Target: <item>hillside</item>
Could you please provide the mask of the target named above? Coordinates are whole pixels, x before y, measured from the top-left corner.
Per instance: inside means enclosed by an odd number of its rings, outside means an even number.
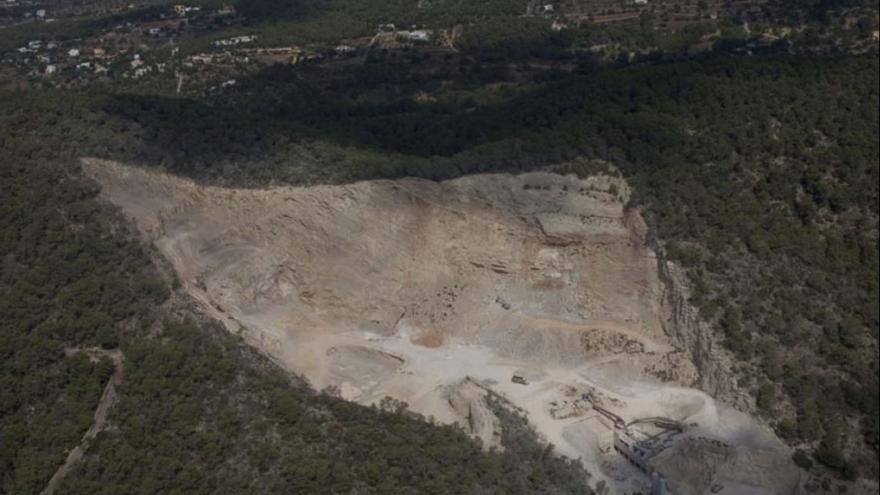
[[[550,455],[515,416],[493,412],[509,426],[501,439],[471,431],[504,451],[484,452],[459,429],[419,421],[419,397],[411,396],[409,412],[386,400],[384,413],[333,397],[378,403],[392,389],[345,389],[343,373],[320,378],[291,357],[251,350],[252,336],[229,335],[214,319],[265,312],[248,328],[260,330],[279,315],[252,301],[282,297],[245,276],[268,268],[246,263],[248,250],[193,261],[197,267],[244,262],[242,273],[234,276],[204,268],[182,272],[173,251],[143,241],[143,224],[129,222],[130,204],[107,197],[113,184],[79,169],[82,157],[117,161],[146,174],[162,173],[199,193],[184,201],[177,194],[161,201],[180,206],[154,220],[179,236],[197,230],[208,245],[262,224],[250,217],[263,203],[250,200],[195,208],[207,197],[265,197],[277,187],[347,188],[364,212],[391,219],[378,200],[363,201],[360,181],[399,180],[430,184],[413,197],[445,201],[452,210],[482,200],[518,244],[483,244],[457,221],[424,211],[400,218],[440,234],[414,238],[370,228],[369,218],[327,216],[329,224],[354,222],[378,252],[396,252],[398,243],[421,248],[411,261],[359,266],[346,256],[320,258],[351,241],[345,231],[321,238],[323,223],[288,212],[311,229],[283,231],[288,240],[314,236],[298,256],[329,271],[290,281],[313,298],[282,310],[305,326],[352,326],[361,317],[387,324],[400,306],[428,311],[411,317],[414,330],[439,329],[412,339],[440,345],[471,326],[485,330],[481,343],[518,357],[542,350],[581,363],[580,343],[546,340],[583,316],[549,305],[533,287],[494,284],[493,260],[461,255],[482,248],[530,259],[530,233],[510,218],[530,218],[517,201],[538,201],[544,189],[511,188],[503,202],[477,185],[483,174],[550,173],[561,181],[613,180],[601,188],[629,220],[636,211],[645,223],[639,254],[625,260],[615,251],[576,258],[587,281],[592,268],[649,264],[636,281],[648,287],[676,287],[676,294],[629,300],[631,286],[575,288],[559,300],[626,294],[626,309],[604,306],[609,344],[634,334],[685,355],[686,367],[653,369],[664,384],[694,387],[770,426],[821,490],[870,491],[878,478],[878,332],[878,189],[880,154],[876,4],[832,1],[794,7],[784,2],[653,2],[623,6],[600,2],[355,2],[294,2],[288,11],[269,1],[227,6],[200,1],[200,10],[179,14],[162,2],[131,9],[100,1],[91,10],[59,8],[57,22],[18,19],[0,33],[0,149],[3,161],[0,338],[0,485],[6,493],[39,492],[87,428],[114,365],[64,350],[97,346],[124,351],[126,367],[109,428],[92,442],[83,461],[63,482],[73,492],[128,490],[274,491],[334,484],[342,491],[450,491],[465,479],[472,493],[579,492],[586,476],[580,467]],[[429,311],[418,300],[468,280],[470,300],[491,302],[521,338],[501,345],[476,305],[441,325],[444,303]],[[388,266],[422,277],[400,292],[389,292]],[[286,250],[264,232],[247,234],[247,249]],[[541,306],[553,324],[517,312],[514,299]],[[409,201],[396,189],[377,188],[376,197],[388,202]],[[632,273],[599,272],[598,279],[633,282]],[[512,291],[495,304],[482,283]],[[646,301],[674,300],[677,309],[662,313]],[[363,355],[345,352],[326,361],[358,361]],[[465,219],[485,222],[487,212],[466,210]],[[468,404],[474,392],[468,384],[459,399]],[[191,289],[207,282],[204,299]],[[568,235],[573,223],[554,225]]]
[[[90,361],[85,354],[64,352],[67,348],[96,346],[123,350],[125,370],[105,428],[89,445],[84,458],[61,481],[57,493],[149,493],[179,491],[191,493],[253,493],[332,490],[366,493],[453,493],[465,488],[470,493],[585,493],[583,470],[549,454],[517,416],[506,416],[501,444],[505,452],[486,452],[457,428],[433,425],[393,401],[383,403],[383,409],[360,406],[314,391],[194,310],[195,306],[152,263],[149,249],[140,243],[117,213],[95,201],[96,188],[67,163],[21,159],[2,163],[3,277],[0,287],[2,376],[0,430],[0,493],[39,493],[92,423],[92,413],[115,366],[108,360]],[[15,150],[20,141],[6,141],[6,150]]]

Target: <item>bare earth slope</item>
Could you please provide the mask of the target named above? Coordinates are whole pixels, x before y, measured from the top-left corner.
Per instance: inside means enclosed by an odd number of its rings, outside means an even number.
[[[485,404],[486,390],[494,391],[527,414],[531,425],[563,454],[581,458],[596,482],[603,481],[617,491],[645,490],[649,479],[612,450],[613,425],[590,404],[602,405],[627,421],[654,416],[673,418],[688,426],[660,449],[652,466],[667,476],[671,488],[682,494],[722,490],[732,493],[794,493],[798,488],[801,474],[790,464],[788,451],[775,437],[743,414],[717,405],[708,395],[691,388],[701,382],[689,351],[673,347],[655,256],[644,241],[644,225],[637,212],[624,210],[628,189],[623,181],[605,175],[585,180],[548,174],[470,176],[442,183],[419,180],[377,181],[341,186],[239,190],[200,186],[184,179],[104,161],[84,160],[85,170],[101,184],[103,197],[122,208],[171,262],[185,287],[210,313],[287,368],[303,375],[317,388],[334,387],[347,399],[371,405],[388,395],[407,402],[412,409],[443,422],[459,422],[487,445],[497,445],[499,423]],[[728,450],[714,457],[701,453],[701,442],[709,437]],[[528,385],[511,383],[512,374],[523,375]]]

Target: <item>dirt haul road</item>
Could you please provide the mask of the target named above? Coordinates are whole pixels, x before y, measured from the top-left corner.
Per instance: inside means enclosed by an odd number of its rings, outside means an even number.
[[[205,187],[180,178],[100,160],[83,160],[84,170],[101,184],[103,197],[121,208],[174,266],[184,287],[208,312],[285,367],[306,377],[316,388],[333,387],[346,399],[370,405],[388,395],[408,403],[411,409],[442,422],[459,422],[488,446],[499,444],[499,423],[484,402],[488,388],[528,414],[530,425],[562,454],[580,459],[592,475],[591,486],[601,482],[616,492],[646,491],[648,479],[611,449],[612,425],[582,400],[586,393],[626,420],[660,415],[685,421],[689,428],[660,453],[671,486],[683,495],[736,486],[737,493],[795,493],[801,473],[790,463],[790,453],[774,436],[745,415],[725,408],[694,387],[700,376],[687,349],[675,349],[654,253],[646,245],[644,224],[637,212],[624,209],[629,194],[625,181],[607,175],[584,179],[542,173],[471,176],[440,183],[414,179],[363,182],[349,185],[246,190]],[[716,439],[729,448],[706,463],[698,439]],[[524,374],[529,385],[511,383],[513,373]]]
[[[116,389],[121,383],[123,376],[123,353],[119,350],[108,350],[97,348],[66,348],[65,353],[67,357],[79,354],[86,354],[94,363],[105,357],[111,359],[115,368],[105,387],[94,414],[93,423],[83,436],[79,445],[70,450],[64,462],[53,475],[40,495],[51,495],[57,492],[61,482],[70,470],[82,459],[92,440],[106,427],[108,414],[110,410],[116,402],[117,394]]]

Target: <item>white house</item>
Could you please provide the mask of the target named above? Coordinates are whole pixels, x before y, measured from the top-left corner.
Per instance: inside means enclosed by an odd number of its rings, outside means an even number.
[[[229,46],[247,43],[251,43],[257,39],[257,35],[244,35],[226,39],[213,41],[215,46]]]
[[[409,40],[414,41],[420,41],[424,42],[429,41],[430,36],[430,32],[423,30],[413,30],[415,31],[410,31],[408,36]]]

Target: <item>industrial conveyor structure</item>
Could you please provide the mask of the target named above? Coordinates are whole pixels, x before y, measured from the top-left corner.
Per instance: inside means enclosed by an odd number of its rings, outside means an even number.
[[[582,399],[588,401],[594,410],[611,421],[614,426],[614,450],[630,463],[650,478],[652,495],[674,495],[668,487],[664,476],[651,466],[649,460],[665,448],[669,439],[684,431],[684,424],[680,421],[666,417],[656,416],[636,419],[626,422],[621,416],[598,404],[591,394],[587,393],[582,395]],[[639,426],[647,426],[653,428],[651,432],[640,431]]]

